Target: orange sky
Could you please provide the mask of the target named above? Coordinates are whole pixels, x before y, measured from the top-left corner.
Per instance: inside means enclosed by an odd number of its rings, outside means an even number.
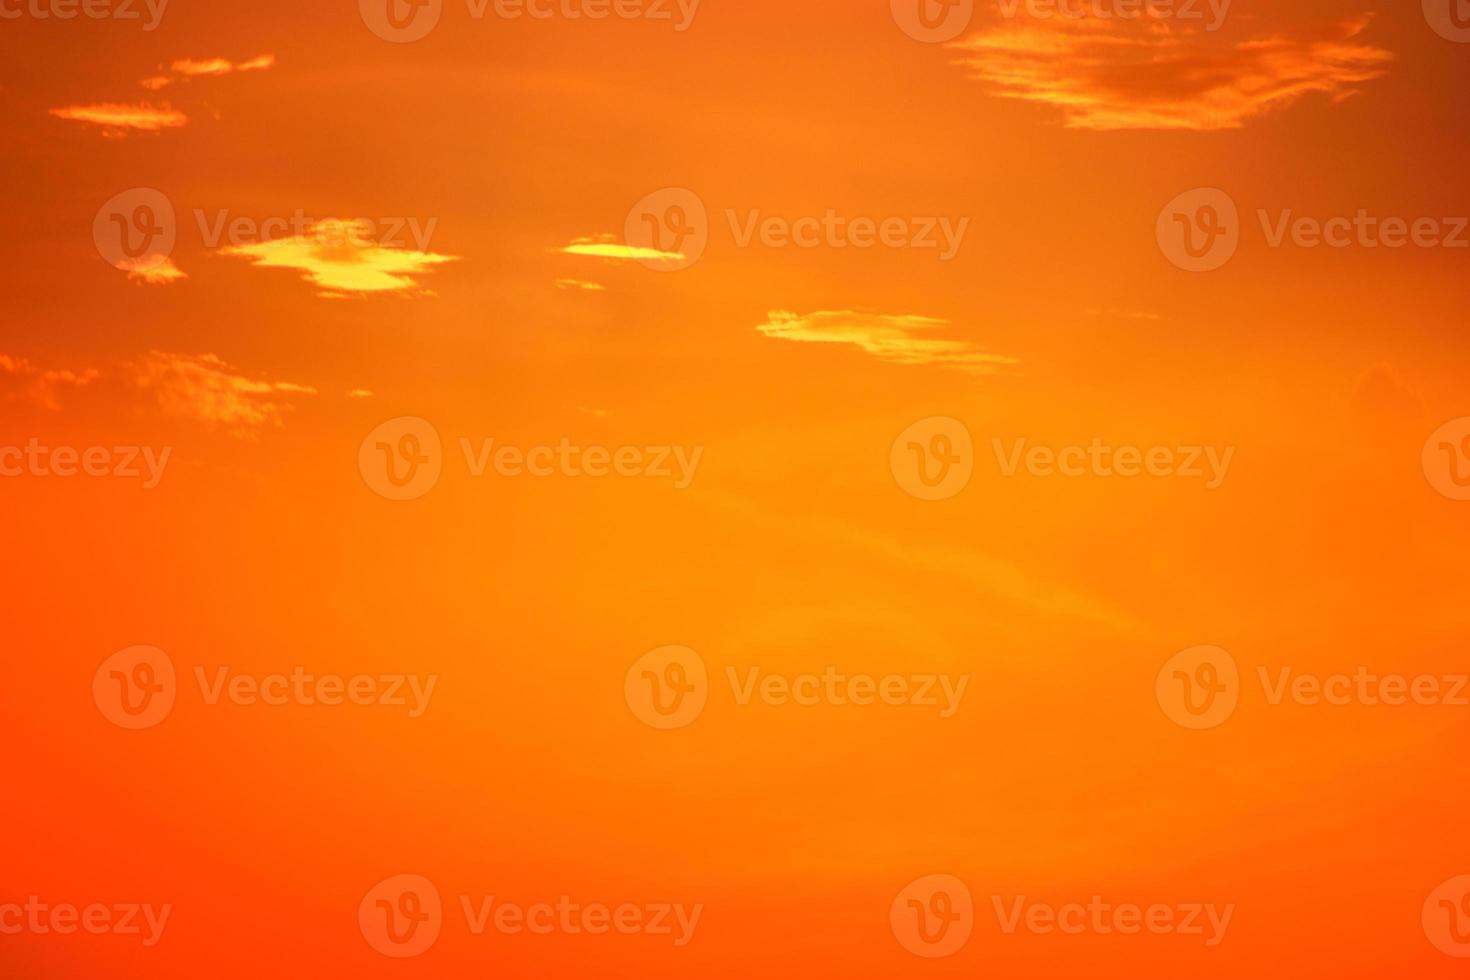
[[[446,0],[425,37],[394,44],[386,5],[167,2],[157,20],[52,16],[51,0],[0,0],[7,285],[0,327],[0,488],[12,561],[0,602],[10,637],[0,714],[12,755],[0,905],[0,975],[20,977],[615,976],[1460,976],[1466,962],[1435,947],[1441,886],[1470,871],[1460,770],[1470,706],[1272,703],[1261,676],[1466,674],[1468,507],[1454,479],[1470,459],[1466,390],[1467,117],[1470,47],[1434,3],[1233,0],[1217,31],[1189,18],[1047,17],[1025,3],[959,5],[949,42],[915,40],[918,0],[659,3],[661,17],[570,18],[595,0],[557,0],[544,20]],[[463,908],[495,901],[701,906],[690,943],[652,934],[472,932]],[[1226,935],[1006,932],[996,908],[1092,901],[1233,907]],[[227,674],[437,677],[423,714],[384,705],[210,702],[196,678]],[[739,698],[751,668],[760,676],[967,677],[957,708]],[[374,887],[401,874],[428,878],[442,897],[442,933],[420,956],[381,956],[370,939]],[[167,903],[162,939],[6,931],[5,906]],[[1171,720],[1166,662],[1199,646],[1220,647],[1239,668],[1230,717],[1198,731]],[[157,647],[178,671],[172,712],[134,732],[103,711],[110,656]],[[973,935],[944,957],[906,931],[908,885],[933,874],[969,889]],[[644,670],[665,682],[668,646],[697,654],[702,711],[666,729],[639,702]],[[1201,474],[1104,476],[1094,446],[1198,455]],[[104,475],[60,476],[28,446],[95,456]],[[1295,218],[1337,223],[1345,244],[1314,246]],[[1075,477],[1025,455],[1036,446],[1084,467]],[[1403,218],[1408,244],[1369,246]],[[1432,219],[1437,246],[1411,240],[1418,219]]]

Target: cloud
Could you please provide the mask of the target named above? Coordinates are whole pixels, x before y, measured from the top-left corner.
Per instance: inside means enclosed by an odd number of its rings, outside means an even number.
[[[371,222],[327,219],[311,224],[303,234],[259,243],[220,249],[218,254],[246,258],[257,268],[301,270],[303,278],[320,288],[319,296],[331,298],[378,293],[414,294],[428,292],[420,289],[417,279],[437,265],[457,260],[458,257],[378,244],[369,239]]]
[[[1314,37],[1275,35],[1229,44],[1196,27],[1183,28],[1163,21],[1130,21],[1083,18],[1029,19],[983,30],[951,45],[974,78],[995,88],[1001,96],[1055,105],[1070,128],[1099,130],[1154,129],[1213,130],[1241,128],[1248,120],[1287,106],[1309,94],[1322,94],[1337,103],[1358,93],[1360,84],[1384,76],[1393,53],[1355,40],[1369,26],[1370,14],[1330,25]]]
[[[617,241],[615,236],[607,234],[579,238],[559,250],[564,254],[611,259],[615,260],[638,261],[657,260],[680,261],[686,259],[683,254],[676,252],[667,252],[656,249],[629,245]]]
[[[347,398],[358,399],[368,399],[374,397],[374,393],[370,390],[361,388],[356,388],[347,393]]]
[[[242,436],[249,436],[262,427],[280,427],[285,415],[294,410],[289,397],[316,394],[316,388],[289,382],[274,382],[249,378],[213,354],[191,355],[152,351],[127,366],[132,384],[152,398],[165,414],[199,421],[210,427],[222,427]]]
[[[1128,310],[1122,310],[1114,308],[1101,309],[1096,308],[1086,310],[1088,316],[1125,319],[1158,321],[1162,317],[1158,314],[1144,311]]]
[[[148,285],[166,285],[189,277],[166,256],[146,256],[142,259],[136,260],[125,259],[118,262],[116,267],[126,272],[129,280],[141,282]]]
[[[160,74],[143,80],[141,84],[151,90],[158,90],[178,80],[197,77],[214,77],[235,73],[268,69],[274,66],[276,57],[272,54],[266,54],[238,63],[220,57],[205,59],[180,59],[173,61],[166,71],[160,68]]]
[[[317,395],[315,386],[250,377],[213,354],[188,354],[151,351],[141,357],[98,368],[42,369],[23,357],[0,354],[0,395],[7,400],[23,400],[48,411],[61,411],[68,397],[91,385],[105,389],[106,409],[117,412],[117,399],[126,407],[135,407],[140,402],[169,416],[187,418],[214,428],[221,428],[240,438],[252,438],[265,427],[280,427],[285,417],[295,409],[293,399]],[[348,397],[370,397],[365,389],[355,389]]]
[[[132,131],[155,132],[170,128],[179,128],[187,125],[188,119],[183,113],[173,109],[167,105],[157,106],[147,103],[127,104],[108,103],[92,105],[79,105],[51,109],[50,114],[60,119],[85,123],[102,127],[105,137],[120,138]]]
[[[583,291],[603,291],[607,288],[600,283],[570,278],[565,278],[556,280],[556,286],[560,289],[564,290],[569,289]]]
[[[43,370],[35,366],[27,359],[0,354],[0,374],[14,380],[23,387],[6,393],[7,400],[23,399],[50,412],[61,410],[60,393],[62,389],[77,389],[89,385],[101,375],[96,369],[70,370]]]
[[[1020,363],[1016,358],[988,353],[978,346],[967,341],[923,337],[918,334],[948,326],[948,321],[913,315],[888,315],[850,311],[821,311],[804,315],[781,311],[769,312],[767,323],[756,327],[761,334],[772,338],[803,342],[851,344],[885,362],[909,365],[935,365],[978,375],[996,374],[1004,367]]]

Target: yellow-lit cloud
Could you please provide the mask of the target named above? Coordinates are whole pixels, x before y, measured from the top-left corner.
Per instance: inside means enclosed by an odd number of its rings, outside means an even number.
[[[319,287],[321,296],[331,298],[378,293],[412,294],[421,292],[417,278],[440,264],[455,261],[459,257],[378,244],[370,240],[371,223],[329,219],[314,223],[301,235],[252,244],[221,249],[219,254],[247,258],[258,268],[300,270],[302,278]]]
[[[1357,93],[1361,84],[1385,75],[1393,53],[1357,40],[1371,21],[1367,15],[1331,25],[1313,37],[1274,35],[1230,44],[1197,27],[1181,27],[1157,20],[1131,21],[1084,18],[1031,19],[986,29],[951,44],[973,77],[994,87],[1002,96],[1048,104],[1061,110],[1067,127],[1098,130],[1147,129],[1216,130],[1238,128],[1251,119],[1316,93],[1338,102]]]
[[[675,252],[667,252],[656,249],[629,245],[617,241],[614,235],[604,234],[579,238],[560,250],[564,254],[620,260],[635,261],[657,260],[680,261],[686,257],[682,254]]]
[[[157,132],[169,128],[178,128],[187,125],[188,119],[184,114],[166,105],[156,106],[147,103],[129,104],[108,103],[92,105],[78,105],[51,109],[50,114],[61,119],[95,125],[103,128],[105,136],[120,137],[131,131]]]
[[[556,280],[556,284],[559,289],[567,289],[583,291],[603,291],[607,288],[600,283],[570,278],[564,278]]]
[[[849,311],[821,311],[803,315],[784,311],[768,313],[768,323],[756,327],[763,335],[782,340],[853,345],[884,362],[911,365],[936,365],[975,374],[995,374],[1005,367],[1021,363],[1016,358],[989,353],[969,341],[936,338],[918,335],[948,326],[948,321],[913,315],[889,315]]]
[[[158,90],[181,78],[219,76],[240,72],[263,70],[275,66],[274,54],[266,54],[238,63],[220,57],[205,59],[179,59],[172,62],[167,71],[143,80],[141,84],[151,90]]]

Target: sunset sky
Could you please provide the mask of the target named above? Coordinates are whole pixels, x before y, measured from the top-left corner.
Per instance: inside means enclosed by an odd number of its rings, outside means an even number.
[[[10,234],[0,237],[0,502],[8,518],[0,729],[10,750],[0,887],[0,978],[195,977],[1456,977],[1470,969],[1469,784],[1462,773],[1470,704],[1271,701],[1280,674],[1457,678],[1470,672],[1470,277],[1470,4],[1462,0],[1179,0],[1152,16],[1117,16],[1141,0],[1086,0],[1073,18],[1038,0],[525,0],[336,0],[326,3],[87,0],[109,16],[56,16],[69,0],[0,0],[0,122]],[[475,932],[461,905],[498,902],[701,906],[690,942],[658,934]],[[1232,907],[1225,936],[1007,931],[997,908],[1090,903]],[[953,714],[919,703],[741,700],[746,677],[827,675],[967,678]],[[437,678],[427,705],[257,703],[209,689],[223,675]],[[6,908],[49,903],[170,906],[162,939],[7,929]],[[382,884],[408,874],[434,883],[443,930],[418,956],[381,955],[370,924]],[[1202,728],[1181,722],[1168,693],[1177,656],[1217,647],[1239,668],[1229,716]],[[117,653],[161,650],[178,674],[167,716],[134,729],[106,705]],[[974,932],[948,952],[905,933],[909,887],[938,874],[968,887]],[[660,716],[657,691],[683,677],[696,696],[686,716]]]

